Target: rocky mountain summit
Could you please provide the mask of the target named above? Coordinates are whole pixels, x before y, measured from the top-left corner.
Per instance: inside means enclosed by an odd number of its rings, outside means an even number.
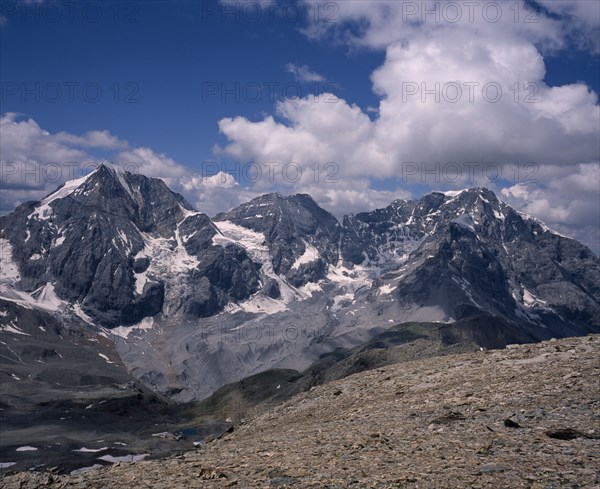
[[[0,488],[64,487],[85,488],[116,487],[133,483],[141,487],[164,488],[260,487],[293,488],[488,488],[492,489],[593,488],[600,484],[600,398],[598,354],[600,350],[600,336],[593,335],[470,353],[423,359],[362,372],[300,394],[277,407],[235,428],[231,434],[206,444],[204,448],[166,459],[130,463],[120,462],[111,466],[71,475],[20,473],[0,478]]]
[[[247,298],[258,289],[257,268],[241,248],[213,246],[211,241],[218,231],[207,216],[197,212],[179,195],[174,193],[160,180],[126,172],[115,166],[103,165],[86,177],[69,182],[40,202],[24,204],[0,221],[6,254],[10,251],[19,273],[19,289],[36,299],[42,296],[72,304],[99,326],[113,327],[134,324],[165,310],[172,314],[180,312],[200,317],[213,314],[228,301]]]
[[[215,221],[234,223],[264,235],[270,252],[274,273],[285,276],[289,283],[298,288],[309,282],[316,282],[326,277],[328,265],[337,263],[339,259],[339,242],[342,232],[341,226],[335,217],[318,206],[309,195],[301,194],[285,197],[279,194],[268,194],[253,200],[227,213],[217,215]]]
[[[386,208],[344,217],[341,223],[307,195],[266,194],[212,219],[194,208],[160,180],[133,174],[111,165],[102,165],[87,176],[67,183],[39,202],[27,202],[0,220],[0,299],[11,307],[0,311],[0,330],[11,337],[15,354],[21,354],[23,333],[31,336],[37,327],[24,320],[31,308],[68,328],[105,338],[128,372],[148,387],[179,402],[206,398],[219,387],[271,368],[304,370],[326,353],[364,343],[397,323],[416,322],[453,324],[459,335],[484,347],[500,347],[512,342],[528,342],[600,331],[600,260],[581,243],[554,233],[537,220],[521,214],[483,188],[432,194],[410,201],[397,200]]]
[[[473,313],[474,308],[517,324],[529,323],[531,328],[549,328],[554,335],[575,334],[583,324],[598,327],[600,287],[600,270],[597,257],[582,245],[552,232],[539,221],[519,213],[500,200],[488,189],[479,188],[459,192],[433,193],[417,201],[395,201],[387,208],[344,218],[343,257],[355,264],[376,264],[392,270],[386,277],[395,287],[394,294],[405,309],[440,308],[453,319],[460,319]]]

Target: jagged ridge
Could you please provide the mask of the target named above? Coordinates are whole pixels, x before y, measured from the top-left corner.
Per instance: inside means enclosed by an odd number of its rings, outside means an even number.
[[[600,331],[600,261],[589,249],[574,240],[557,235],[535,220],[519,213],[484,188],[432,194],[410,201],[397,200],[386,208],[344,217],[341,224],[307,195],[283,196],[275,193],[262,196],[212,220],[167,188],[164,182],[103,165],[86,178],[70,182],[38,203],[25,203],[12,213],[0,219],[0,237],[3,249],[0,297],[24,307],[37,307],[65,317],[108,328],[125,339],[114,338],[126,366],[163,393],[176,392],[179,400],[204,397],[220,386],[268,368],[306,368],[322,354],[339,347],[350,349],[402,321],[460,323],[470,331],[483,328],[488,342],[498,329],[496,345],[501,347],[506,332],[528,341]],[[129,341],[126,336],[135,331],[148,337],[144,342]]]

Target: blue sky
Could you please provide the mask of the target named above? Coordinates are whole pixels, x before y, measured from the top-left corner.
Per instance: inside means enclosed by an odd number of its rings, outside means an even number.
[[[372,91],[369,75],[383,60],[383,53],[364,49],[352,53],[345,47],[310,41],[298,31],[305,23],[307,13],[298,16],[290,10],[289,19],[266,12],[254,23],[252,10],[236,6],[231,14],[217,2],[171,2],[151,0],[140,2],[87,2],[88,8],[61,6],[61,20],[55,23],[45,18],[54,18],[56,2],[25,6],[17,4],[2,30],[3,112],[18,112],[32,117],[46,130],[79,133],[100,128],[107,129],[134,145],[145,146],[167,153],[181,163],[193,167],[200,161],[213,159],[212,146],[221,140],[217,123],[223,117],[241,115],[256,119],[273,110],[273,99],[318,91],[328,86],[335,87],[339,94],[365,108],[378,102]],[[322,82],[299,82],[285,67],[290,63],[307,66],[327,78]],[[58,83],[63,92],[60,97],[52,87],[43,92],[47,83]],[[33,91],[39,82],[39,103],[34,93],[26,94],[21,83]],[[74,83],[72,103],[66,83]],[[86,83],[93,83],[87,97],[83,90]],[[104,91],[96,103],[96,85]],[[115,22],[115,11],[121,12],[122,22]]]
[[[186,1],[128,1],[2,0],[0,18],[2,162],[44,166],[50,162],[111,160],[120,163],[134,160],[142,172],[162,178],[198,208],[212,214],[266,191],[307,192],[336,215],[382,206],[397,198],[407,198],[431,191],[482,185],[492,188],[513,205],[598,250],[599,121],[600,63],[597,2],[545,0],[536,3],[516,1],[500,2],[500,20],[488,2],[476,2],[471,20],[464,2],[339,2],[293,1],[252,2]],[[1,209],[4,213],[23,200],[39,198],[60,181],[24,181],[21,170],[4,169]],[[275,161],[278,170],[292,162],[303,172],[298,182],[277,173],[273,179],[248,180],[248,165]],[[477,162],[475,178],[450,178],[449,163]],[[467,100],[466,90],[457,104],[448,101],[454,85],[474,84],[474,100]],[[481,86],[491,82],[503,90],[501,101],[482,100]],[[405,90],[437,87],[442,86],[442,100]],[[215,161],[232,175],[216,175],[207,161]],[[535,178],[525,178],[528,163],[535,163]],[[523,101],[529,94],[534,104]]]

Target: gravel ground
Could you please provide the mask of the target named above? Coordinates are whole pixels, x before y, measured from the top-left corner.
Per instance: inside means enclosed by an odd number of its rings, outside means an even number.
[[[76,475],[17,473],[0,478],[1,488],[26,488],[49,487],[90,488],[130,487],[159,489],[207,487],[272,488],[515,488],[600,488],[600,334],[529,345],[511,346],[506,349],[424,359],[360,373],[307,391],[257,418],[237,427],[233,433],[210,443],[203,449],[161,460],[117,464]]]

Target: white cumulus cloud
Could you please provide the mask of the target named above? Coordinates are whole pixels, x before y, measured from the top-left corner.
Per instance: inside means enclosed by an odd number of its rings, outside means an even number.
[[[311,70],[308,66],[304,65],[299,65],[292,63],[288,63],[285,67],[287,72],[290,73],[295,77],[297,81],[302,82],[310,83],[311,82],[322,82],[326,81],[326,78],[319,74]]]

